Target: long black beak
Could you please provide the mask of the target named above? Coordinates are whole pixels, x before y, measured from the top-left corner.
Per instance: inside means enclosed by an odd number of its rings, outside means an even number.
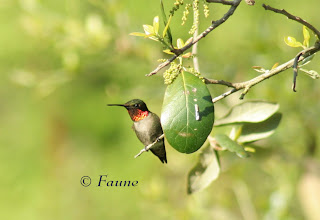
[[[125,105],[123,104],[107,104],[107,106],[120,106],[125,107]]]

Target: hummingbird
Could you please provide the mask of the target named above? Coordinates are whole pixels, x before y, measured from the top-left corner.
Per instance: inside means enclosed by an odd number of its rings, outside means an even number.
[[[166,152],[164,143],[164,139],[157,139],[164,133],[161,126],[160,119],[155,113],[149,111],[144,101],[138,99],[134,99],[129,101],[124,104],[108,104],[108,106],[121,106],[126,108],[133,123],[132,127],[141,143],[142,143],[146,146],[151,144],[157,141],[150,149],[152,153],[158,157],[162,163],[167,163]]]

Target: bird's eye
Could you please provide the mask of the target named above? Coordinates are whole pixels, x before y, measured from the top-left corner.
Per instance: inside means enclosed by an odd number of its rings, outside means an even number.
[[[138,107],[139,107],[139,104],[136,104],[133,106]]]

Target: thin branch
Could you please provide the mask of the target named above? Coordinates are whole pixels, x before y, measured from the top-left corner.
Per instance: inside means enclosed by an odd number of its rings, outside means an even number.
[[[226,86],[235,88],[235,85],[233,83],[222,80],[209,79],[205,78],[204,79],[206,84],[217,84],[224,85]]]
[[[273,12],[285,15],[288,18],[292,20],[296,21],[301,24],[304,25],[314,32],[314,33],[317,37],[319,41],[320,39],[320,31],[317,29],[312,25],[303,19],[290,13],[283,9],[277,9],[272,7],[268,5],[263,4],[262,6],[267,10],[273,11]],[[296,91],[296,81],[298,73],[298,61],[300,57],[301,56],[302,56],[304,51],[301,52],[295,57],[293,67],[293,84],[292,88],[295,93]]]
[[[273,69],[269,70],[262,74],[250,80],[240,83],[234,83],[223,81],[224,80],[205,79],[205,84],[218,84],[227,86],[234,88],[212,99],[213,102],[216,102],[240,90],[244,89],[240,96],[240,99],[243,99],[244,97],[249,91],[253,86],[267,79],[280,73],[289,68],[293,67],[294,74],[293,83],[293,91],[297,92],[296,91],[296,80],[298,72],[298,63],[302,61],[319,51],[320,51],[320,31],[312,25],[301,18],[293,15],[284,10],[285,9],[280,10],[267,5],[263,4],[263,6],[266,10],[270,10],[276,13],[282,14],[293,20],[298,22],[306,26],[313,31],[318,38],[318,41],[316,41],[315,45],[309,48],[305,49],[301,51],[296,55],[294,59],[292,59],[285,63]]]
[[[162,63],[154,70],[145,76],[151,76],[155,74],[160,70],[171,63],[173,61],[180,55],[185,51],[195,44],[200,40],[206,36],[213,30],[229,19],[231,15],[233,15],[234,12],[237,8],[241,1],[242,0],[234,0],[232,5],[228,11],[223,17],[216,21],[213,21],[211,26],[209,27],[199,35],[195,38],[194,38],[192,42],[188,44],[179,50],[176,55],[175,55],[168,60]]]
[[[206,2],[211,3],[219,3],[225,5],[234,5],[234,1],[220,0],[206,0]],[[253,5],[255,4],[255,0],[245,0],[245,2],[249,5]]]
[[[317,43],[313,46],[302,51],[298,53],[298,55],[294,58],[285,63],[284,63],[273,69],[269,70],[268,70],[264,73],[250,80],[244,82],[236,83],[227,82],[223,80],[205,79],[205,83],[208,84],[218,84],[230,87],[234,88],[212,99],[212,102],[216,102],[238,91],[243,89],[244,91],[240,94],[240,99],[243,99],[246,94],[248,93],[251,88],[261,82],[282,72],[292,67],[296,64],[296,65],[300,62],[306,59],[317,52],[320,51],[320,42],[315,42]],[[295,87],[295,82],[294,85]]]
[[[193,65],[196,72],[200,72],[200,70],[198,58],[198,42],[194,44],[192,48],[193,61]],[[198,30],[199,24],[197,24],[197,27],[193,35],[193,39],[194,37],[195,39],[198,34]]]
[[[163,68],[170,64],[170,63],[176,59],[179,55],[174,55],[174,56],[162,63],[158,65],[158,67],[148,74],[145,75],[147,76],[151,76],[155,74]]]
[[[297,16],[295,16],[286,11],[287,10],[281,9],[282,10],[274,8],[268,5],[263,4],[262,6],[263,6],[265,10],[269,10],[274,12],[277,13],[282,14],[286,16],[290,19],[298,22],[299,23],[304,25],[314,32],[314,33],[317,37],[319,41],[320,38],[320,31],[317,29],[312,25],[303,19]]]
[[[214,103],[222,99],[223,99],[228,96],[235,92],[239,91],[239,89],[233,88],[234,89],[230,90],[229,91],[224,93],[219,96],[216,97],[212,99],[212,103]]]
[[[211,3],[219,3],[225,5],[234,5],[234,1],[220,0],[206,0],[206,2]]]
[[[164,138],[164,134],[161,135],[151,144],[144,147],[135,157],[136,158],[141,155],[141,154],[150,150],[150,147],[151,149],[153,145],[154,145],[159,141]]]

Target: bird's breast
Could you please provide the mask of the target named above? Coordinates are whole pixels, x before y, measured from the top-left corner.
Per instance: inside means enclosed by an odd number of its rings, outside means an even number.
[[[144,145],[147,145],[153,143],[163,132],[161,126],[159,117],[153,113],[149,112],[148,116],[141,120],[140,121],[134,122],[133,127],[138,138]]]

